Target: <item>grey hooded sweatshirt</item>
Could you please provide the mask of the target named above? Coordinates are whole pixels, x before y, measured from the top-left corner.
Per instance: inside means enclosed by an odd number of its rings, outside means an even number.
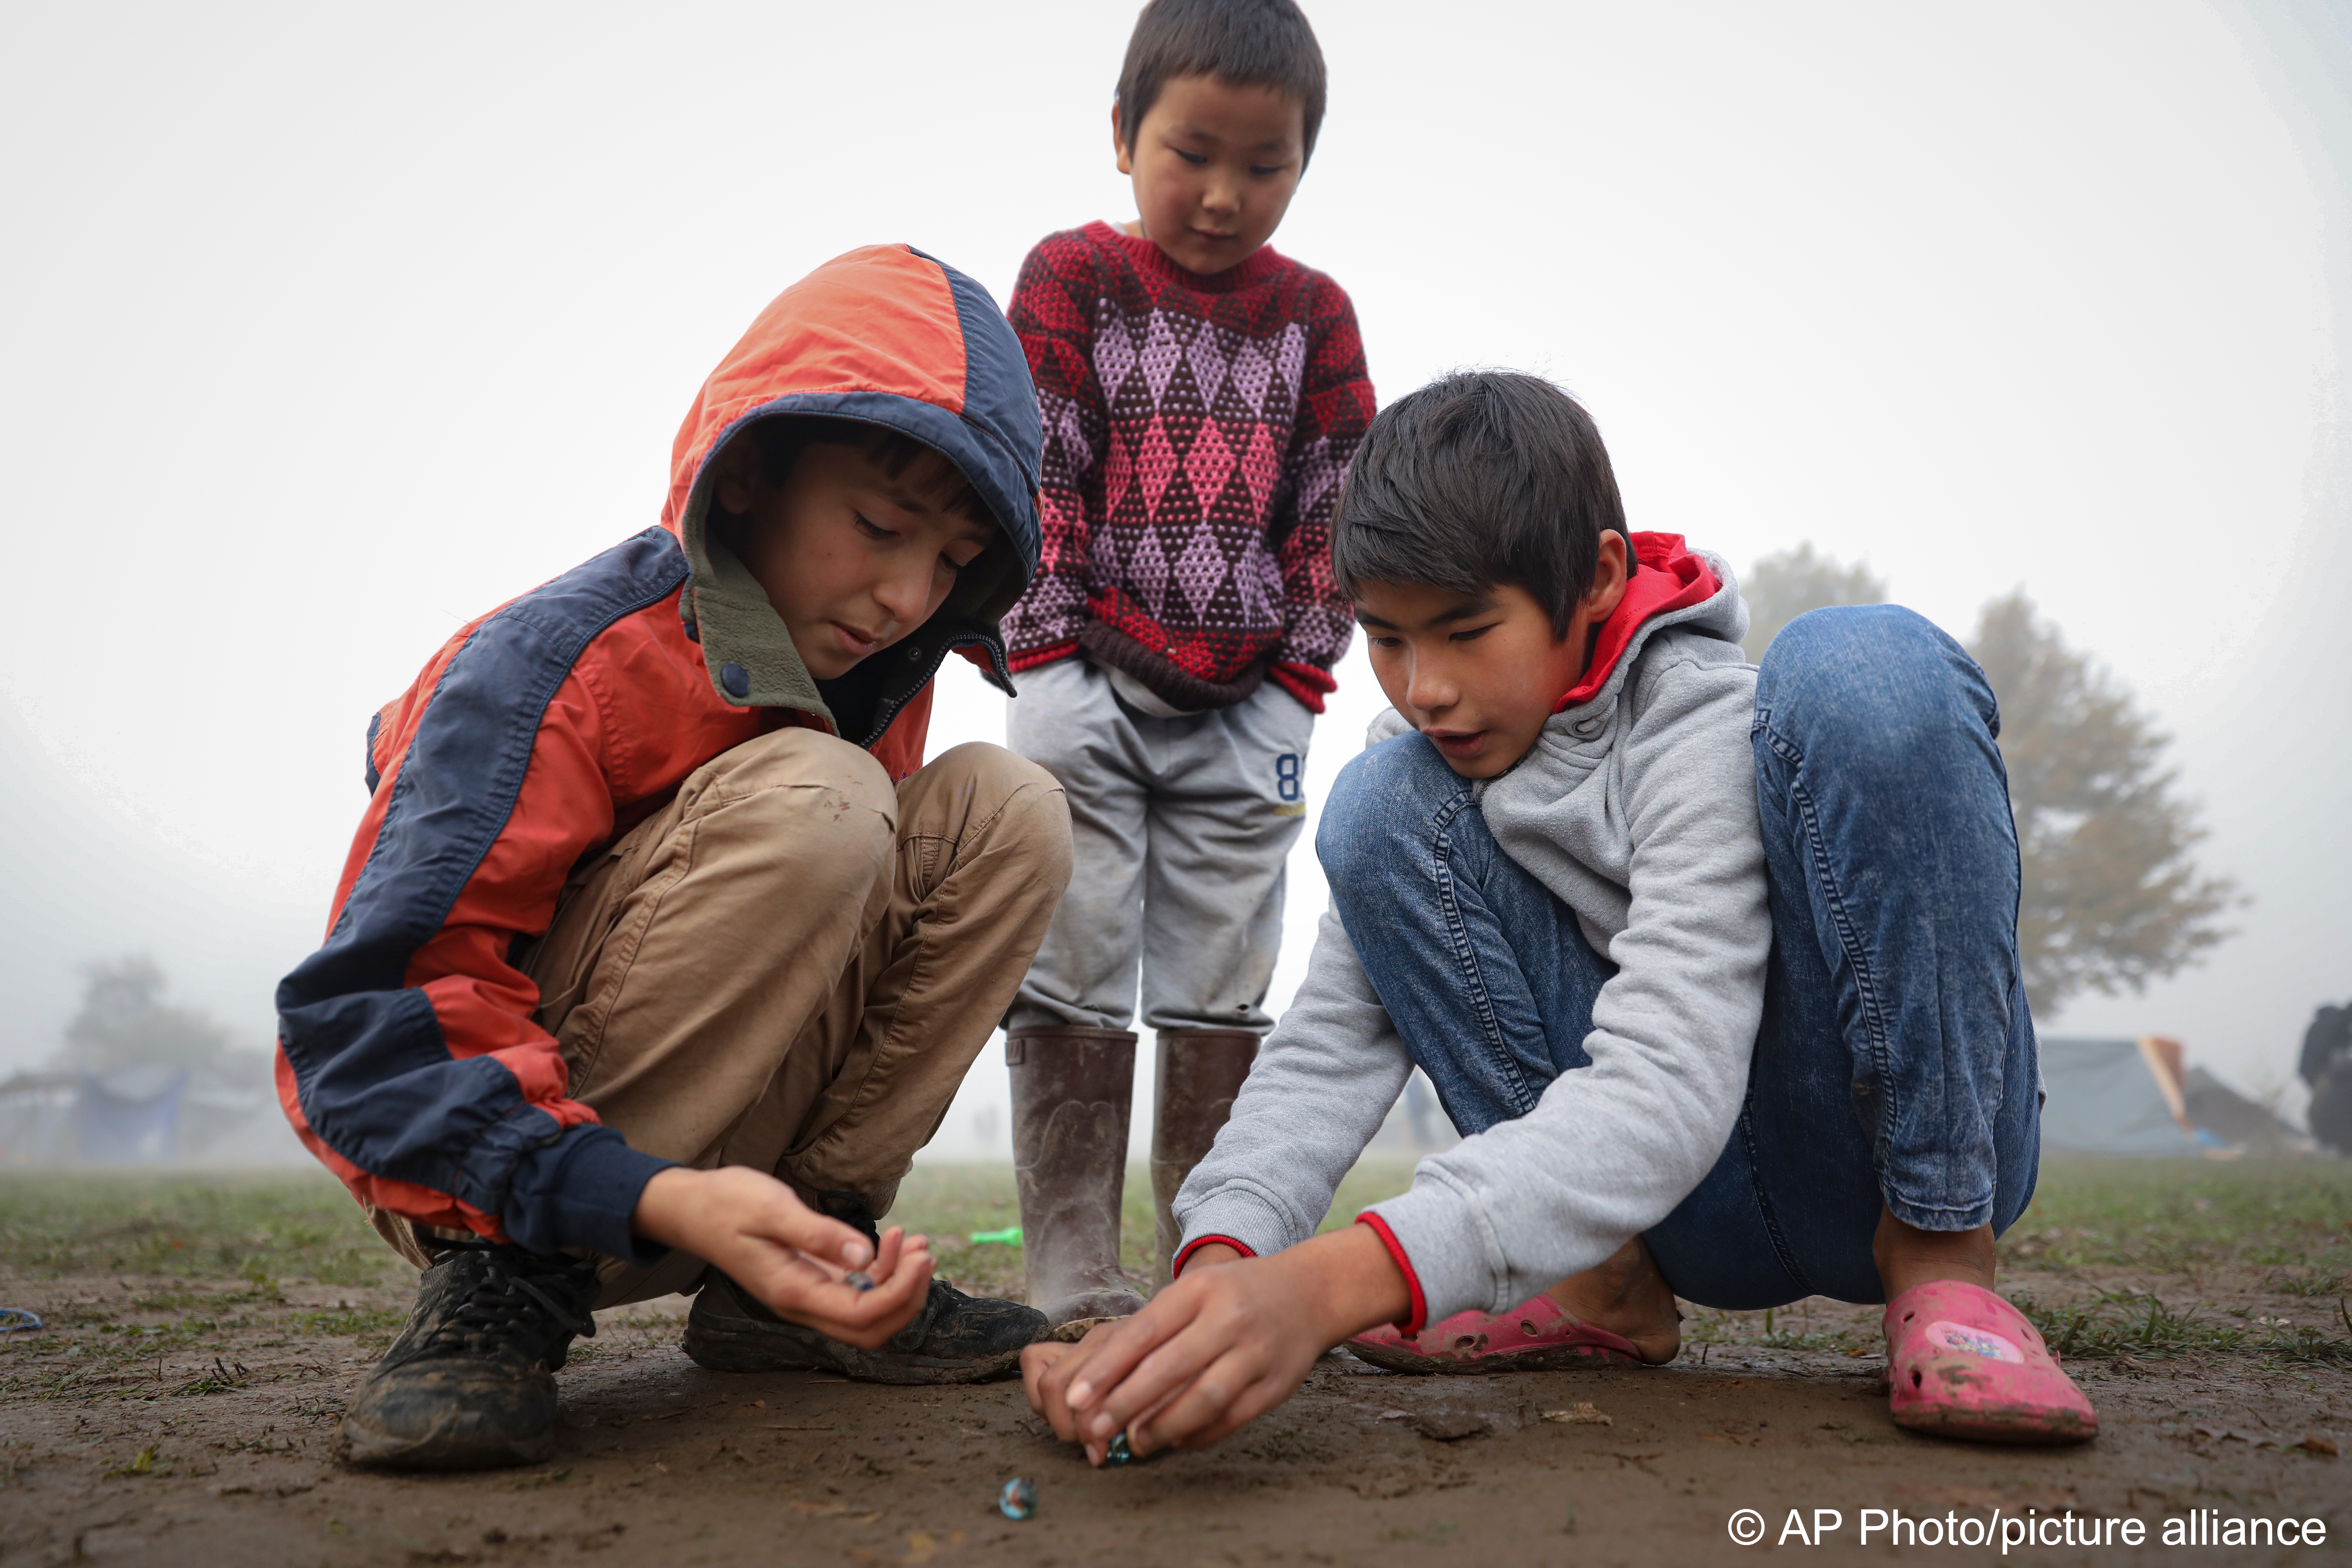
[[[1640,625],[1596,695],[1552,717],[1525,759],[1476,789],[1483,815],[1501,850],[1573,909],[1585,937],[1618,966],[1595,1002],[1587,1068],[1559,1075],[1533,1110],[1419,1163],[1412,1190],[1372,1208],[1407,1258],[1422,1323],[1472,1308],[1499,1313],[1595,1265],[1667,1215],[1705,1178],[1728,1141],[1746,1091],[1771,937],[1750,741],[1756,676],[1738,644],[1749,618],[1727,562],[1696,552],[1720,585],[1704,603],[1657,614]],[[1264,1045],[1227,1124],[1173,1205],[1187,1239],[1224,1236],[1264,1256],[1312,1237],[1343,1176],[1384,1121],[1413,1064],[1334,911],[1325,911],[1302,988]],[[1392,709],[1372,723],[1368,745],[1410,730]],[[1637,536],[1645,563],[1658,536]]]

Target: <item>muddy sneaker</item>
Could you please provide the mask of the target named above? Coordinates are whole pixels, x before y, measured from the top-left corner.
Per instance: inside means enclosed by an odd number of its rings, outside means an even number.
[[[546,1459],[552,1451],[556,1398],[553,1371],[563,1366],[572,1337],[595,1332],[591,1310],[597,1286],[593,1264],[530,1254],[510,1245],[457,1244],[423,1275],[417,1302],[404,1331],[362,1383],[341,1427],[344,1457],[354,1465],[413,1470],[468,1470],[532,1463]]]
[[[1018,1375],[1020,1352],[1046,1331],[1045,1314],[1020,1303],[967,1295],[934,1278],[922,1310],[881,1349],[868,1352],[783,1321],[716,1268],[709,1271],[688,1318],[682,1345],[691,1359],[707,1369],[724,1372],[826,1371],[863,1381],[898,1384],[974,1383]]]

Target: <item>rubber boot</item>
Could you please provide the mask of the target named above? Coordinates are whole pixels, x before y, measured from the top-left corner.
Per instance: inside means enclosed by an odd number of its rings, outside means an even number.
[[[1014,1160],[1021,1208],[1028,1300],[1054,1327],[1077,1319],[1125,1316],[1140,1309],[1143,1301],[1119,1267],[1119,1228],[1137,1042],[1133,1032],[1064,1026],[1009,1030],[1005,1047],[1012,1093]]]
[[[1213,1145],[1254,1062],[1260,1037],[1253,1031],[1213,1029],[1162,1029],[1157,1035],[1156,1106],[1150,1167],[1154,1190],[1157,1240],[1155,1290],[1171,1283],[1175,1253],[1182,1240],[1171,1205],[1183,1182]]]

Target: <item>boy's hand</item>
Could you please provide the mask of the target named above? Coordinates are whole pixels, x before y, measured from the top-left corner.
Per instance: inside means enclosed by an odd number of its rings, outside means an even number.
[[[876,1350],[913,1319],[924,1303],[933,1267],[924,1237],[907,1237],[898,1226],[883,1232],[878,1256],[858,1230],[808,1208],[785,1184],[750,1167],[730,1166],[706,1171],[670,1166],[648,1181],[632,1217],[632,1229],[648,1239],[676,1247],[717,1267],[781,1317],[859,1348]],[[845,1281],[846,1273],[863,1268],[874,1286],[862,1290]]]
[[[1403,1315],[1410,1302],[1407,1281],[1369,1227],[1352,1226],[1268,1258],[1250,1259],[1217,1244],[1196,1252],[1182,1276],[1134,1316],[1098,1327],[1076,1345],[1036,1343],[1023,1352],[1024,1387],[1032,1405],[1064,1439],[1083,1444],[1091,1463],[1102,1464],[1111,1437],[1123,1430],[1139,1458],[1160,1447],[1204,1448],[1288,1397],[1325,1350],[1355,1333]]]

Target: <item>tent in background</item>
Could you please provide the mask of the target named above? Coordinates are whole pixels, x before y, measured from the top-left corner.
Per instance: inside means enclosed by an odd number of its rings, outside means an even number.
[[[2175,1112],[2174,1100],[2159,1084],[2158,1070],[2139,1041],[2130,1039],[2043,1037],[2039,1042],[2042,1076],[2048,1097],[2042,1112],[2042,1144],[2048,1151],[2154,1155],[2193,1155],[2200,1152],[2190,1130]]]
[[[210,1069],[144,1065],[94,1075],[77,1072],[20,1072],[0,1082],[0,1167],[163,1164],[194,1163],[277,1163],[302,1152],[284,1132],[274,1098],[264,1089]]]
[[[170,1162],[180,1154],[180,1113],[191,1075],[184,1069],[155,1065],[118,1068],[105,1075],[79,1074],[79,1091],[74,1108],[76,1139],[82,1159],[95,1164],[148,1164]]]
[[[2138,1039],[2046,1037],[2038,1041],[2047,1097],[2042,1118],[2042,1147],[2055,1152],[2224,1158],[2244,1155],[2289,1156],[2316,1152],[2315,1144],[2262,1106],[2238,1094],[2202,1068],[2188,1069],[2180,1041],[2151,1035]]]

